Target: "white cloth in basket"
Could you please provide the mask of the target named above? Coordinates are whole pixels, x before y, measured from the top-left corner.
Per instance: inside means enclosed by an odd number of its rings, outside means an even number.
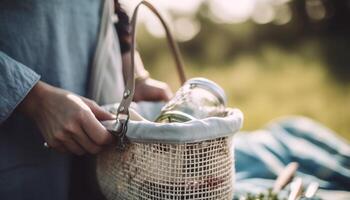
[[[127,138],[131,141],[145,143],[150,142],[154,143],[156,142],[172,144],[172,143],[176,144],[189,143],[212,139],[221,137],[230,136],[239,131],[243,123],[243,113],[238,109],[229,109],[230,111],[226,117],[211,117],[199,120],[193,120],[183,123],[158,123],[152,122],[160,112],[163,103],[155,102],[141,102],[139,103],[134,103],[130,106],[142,116],[151,121],[137,121],[129,120],[128,125],[128,130],[126,134]],[[118,104],[104,106],[108,110],[113,110],[118,108]],[[114,123],[114,121],[110,121],[110,123]]]

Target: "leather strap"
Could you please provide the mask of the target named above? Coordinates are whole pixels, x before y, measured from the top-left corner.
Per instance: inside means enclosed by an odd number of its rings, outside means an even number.
[[[114,126],[110,132],[118,138],[118,149],[123,150],[126,144],[126,137],[127,125],[129,118],[129,108],[132,101],[134,95],[135,85],[135,79],[134,75],[135,67],[135,48],[136,28],[137,14],[139,9],[141,5],[144,5],[150,9],[158,18],[162,24],[165,30],[168,44],[170,48],[175,61],[176,66],[178,74],[181,84],[185,83],[186,79],[184,71],[183,64],[179,50],[177,44],[173,38],[167,25],[163,18],[153,5],[148,2],[143,0],[136,7],[132,16],[131,23],[131,34],[132,38],[131,45],[131,67],[126,68],[126,82],[125,89],[123,94],[123,98],[118,108],[117,113],[117,117],[116,122]]]
[[[147,7],[158,17],[162,24],[165,30],[168,44],[170,48],[176,64],[178,75],[180,79],[182,85],[186,80],[183,64],[177,43],[175,42],[171,33],[166,23],[163,18],[160,14],[152,4],[146,1],[141,1],[136,7],[132,16],[131,23],[131,34],[132,38],[131,45],[131,67],[126,68],[126,84],[125,89],[123,94],[123,98],[118,108],[117,117],[121,115],[129,115],[129,107],[132,101],[134,95],[135,85],[134,71],[135,67],[135,50],[136,28],[136,24],[138,11],[141,5],[145,5]]]

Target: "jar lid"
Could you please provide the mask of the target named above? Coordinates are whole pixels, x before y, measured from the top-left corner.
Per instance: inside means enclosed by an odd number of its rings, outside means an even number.
[[[208,79],[200,77],[194,77],[196,78],[192,78],[185,82],[185,86],[186,84],[190,85],[194,85],[200,87],[209,91],[215,95],[224,106],[226,106],[227,102],[227,98],[225,93],[224,91],[219,85],[212,81]]]

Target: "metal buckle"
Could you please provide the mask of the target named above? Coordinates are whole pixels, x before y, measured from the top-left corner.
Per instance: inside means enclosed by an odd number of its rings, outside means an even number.
[[[117,140],[117,145],[116,149],[120,151],[123,151],[127,145],[128,141],[126,136],[127,128],[127,124],[129,120],[129,115],[127,114],[119,114],[117,117],[115,124],[112,130],[109,130],[111,134],[115,136]]]

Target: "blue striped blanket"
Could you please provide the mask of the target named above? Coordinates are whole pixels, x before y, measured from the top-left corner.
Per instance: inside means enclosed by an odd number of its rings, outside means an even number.
[[[299,162],[299,168],[296,176],[302,177],[304,185],[315,181],[319,183],[321,189],[317,194],[324,199],[350,199],[350,188],[350,145],[331,130],[312,120],[304,117],[287,117],[276,120],[270,123],[263,129],[251,132],[241,132],[236,135],[234,139],[235,149],[235,159],[236,175],[235,194],[237,197],[248,192],[253,193],[258,193],[272,187],[275,179],[280,171],[290,162]]]

